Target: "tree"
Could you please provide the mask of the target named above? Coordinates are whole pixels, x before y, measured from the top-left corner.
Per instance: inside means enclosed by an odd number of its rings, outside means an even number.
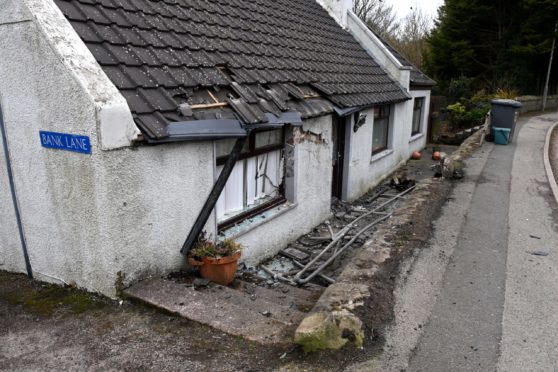
[[[514,88],[526,93],[540,94],[545,69],[544,65],[548,60],[554,25],[558,18],[558,0],[445,0],[445,4],[440,8],[435,26],[429,39],[430,50],[426,58],[427,71],[444,87],[448,87],[451,80],[463,76],[472,78],[477,89]],[[552,81],[556,82],[556,74]]]
[[[394,46],[407,60],[420,69],[423,68],[424,56],[428,47],[427,40],[429,36],[432,23],[432,19],[418,7],[416,7],[403,19],[401,29]]]
[[[381,0],[355,0],[353,4],[353,12],[374,32],[381,37],[387,40],[391,40],[395,39],[399,31],[400,27],[396,14],[392,5],[388,5]]]

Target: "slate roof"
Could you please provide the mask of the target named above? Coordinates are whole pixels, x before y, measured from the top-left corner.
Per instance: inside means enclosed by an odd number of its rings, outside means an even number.
[[[410,76],[411,86],[433,86],[437,85],[436,81],[430,78],[420,70],[416,66],[411,63],[386,41],[376,34],[377,37],[383,42],[386,47],[400,63],[404,66],[411,68],[411,72]]]
[[[246,124],[267,123],[270,113],[276,116],[288,111],[298,111],[306,118],[333,112],[332,103],[341,108],[376,105],[403,101],[410,98],[365,51],[351,35],[340,27],[319,4],[312,0],[54,0],[112,81],[126,98],[138,126],[152,139],[162,139],[168,136],[166,128],[169,123],[192,120],[237,118]],[[227,102],[215,110],[215,102]]]

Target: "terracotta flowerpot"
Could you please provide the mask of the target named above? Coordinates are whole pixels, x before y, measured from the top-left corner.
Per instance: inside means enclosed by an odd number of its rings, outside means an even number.
[[[219,258],[204,257],[201,262],[191,257],[188,258],[189,262],[192,266],[199,266],[200,275],[204,278],[221,285],[227,285],[233,283],[238,266],[238,261],[241,256],[241,252],[238,252],[231,256]]]
[[[422,158],[422,154],[420,152],[416,151],[412,153],[411,158],[411,159],[416,160],[420,160]]]

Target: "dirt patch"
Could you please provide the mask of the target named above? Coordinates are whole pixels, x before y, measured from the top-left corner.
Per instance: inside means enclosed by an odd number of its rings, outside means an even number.
[[[47,369],[98,369],[137,370],[156,369],[160,370],[265,371],[279,370],[290,371],[342,371],[347,365],[367,360],[381,352],[383,341],[382,331],[393,319],[393,288],[399,262],[408,253],[411,242],[426,240],[430,233],[430,223],[451,183],[436,184],[435,199],[415,219],[416,223],[403,227],[397,239],[397,255],[387,263],[373,286],[373,296],[362,310],[366,328],[376,331],[367,332],[363,350],[348,346],[338,351],[325,351],[306,355],[297,347],[266,347],[142,306],[127,302],[120,303],[71,288],[66,288],[29,281],[25,276],[0,272],[0,370]]]
[[[393,243],[395,244],[391,256],[382,266],[375,278],[371,288],[372,294],[366,301],[364,306],[357,309],[357,314],[368,330],[374,330],[374,334],[370,336],[376,341],[376,348],[383,344],[385,340],[384,336],[386,328],[394,319],[394,307],[395,301],[394,292],[401,263],[413,254],[414,249],[422,249],[432,236],[433,228],[433,223],[438,217],[442,207],[446,202],[452,188],[452,182],[447,181],[431,184],[431,198],[422,208],[417,210],[411,218],[411,222],[398,228],[396,232],[397,237]]]
[[[23,275],[0,272],[0,370],[79,370],[86,369],[131,371],[153,369],[164,371],[270,371],[279,369],[313,371],[341,371],[347,365],[356,361],[365,360],[371,348],[364,350],[346,350],[305,355],[298,347],[264,347],[186,320],[165,314],[153,309],[128,302],[121,303],[74,289],[42,284],[30,281]]]

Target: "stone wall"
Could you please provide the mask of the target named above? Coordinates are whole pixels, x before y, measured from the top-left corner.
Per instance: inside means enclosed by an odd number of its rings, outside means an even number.
[[[540,111],[542,108],[542,96],[522,96],[515,99],[520,102],[521,102],[523,106],[520,110],[521,113],[531,112],[536,111]],[[554,95],[552,96],[548,96],[546,108],[547,110],[552,109],[558,109],[558,95]]]

